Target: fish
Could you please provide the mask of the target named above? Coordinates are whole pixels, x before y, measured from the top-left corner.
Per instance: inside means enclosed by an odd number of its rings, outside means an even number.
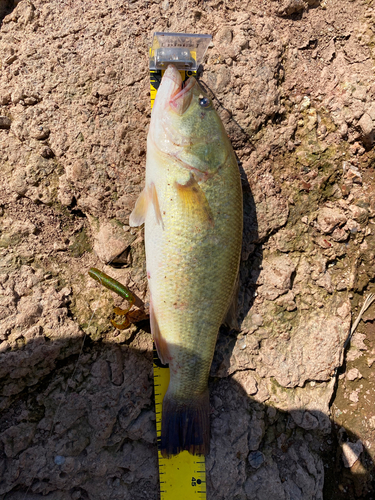
[[[158,355],[163,364],[170,364],[170,382],[163,400],[160,451],[163,457],[170,457],[185,450],[194,455],[208,455],[210,443],[210,414],[208,379],[219,328],[237,301],[236,289],[241,251],[243,223],[243,209],[241,179],[236,157],[221,120],[212,103],[195,78],[191,77],[183,84],[182,77],[174,65],[169,65],[164,74],[153,106],[147,140],[145,187],[139,196],[129,219],[130,226],[135,227],[145,223],[146,268],[150,295],[150,325]]]

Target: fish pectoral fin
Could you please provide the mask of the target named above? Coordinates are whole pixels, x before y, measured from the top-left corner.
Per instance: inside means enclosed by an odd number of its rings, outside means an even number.
[[[137,200],[134,208],[129,218],[129,225],[132,227],[136,227],[142,225],[145,221],[145,219],[149,204],[149,200],[148,191],[145,187],[140,194]]]
[[[140,194],[137,200],[134,208],[129,218],[129,226],[134,227],[139,226],[145,222],[146,215],[151,203],[154,207],[155,214],[158,224],[162,224],[162,220],[158,197],[155,185],[152,182],[150,185],[145,187]]]
[[[150,322],[151,332],[159,358],[162,364],[168,364],[170,359],[168,348],[168,345],[166,341],[162,336],[159,327],[155,314],[152,304],[152,301],[150,297]]]
[[[185,184],[181,184],[175,181],[175,186],[177,190],[178,196],[183,208],[189,216],[196,217],[198,218],[200,222],[213,226],[214,224],[214,220],[212,212],[206,197],[193,174],[191,174],[189,179]]]

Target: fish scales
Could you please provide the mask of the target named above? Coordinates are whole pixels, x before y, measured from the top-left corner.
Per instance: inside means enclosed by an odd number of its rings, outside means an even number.
[[[163,363],[170,363],[170,383],[163,402],[161,451],[164,456],[170,456],[186,449],[195,454],[207,454],[209,449],[209,404],[207,384],[219,327],[223,322],[232,300],[238,271],[242,234],[242,190],[237,162],[223,126],[215,110],[194,79],[189,79],[183,89],[181,77],[174,66],[169,66],[164,76],[155,100],[148,137],[145,187],[130,218],[130,225],[138,225],[145,221],[146,260],[150,297],[151,328],[159,356]]]

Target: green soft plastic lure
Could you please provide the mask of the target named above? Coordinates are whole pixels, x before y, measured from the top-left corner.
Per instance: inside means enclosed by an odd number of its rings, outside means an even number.
[[[139,316],[139,310],[130,311],[135,302],[136,298],[129,289],[105,273],[95,268],[90,268],[89,273],[88,271],[89,276],[97,281],[102,285],[128,301],[129,305],[127,309],[123,309],[116,307],[114,309],[114,314],[121,316],[125,316],[125,320],[121,323],[111,320],[112,325],[116,328],[123,330],[129,327],[131,323],[134,323],[140,321]]]

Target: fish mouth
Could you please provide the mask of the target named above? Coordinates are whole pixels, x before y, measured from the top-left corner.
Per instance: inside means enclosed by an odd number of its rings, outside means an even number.
[[[186,111],[190,104],[192,99],[193,94],[192,90],[196,83],[195,77],[190,77],[187,81],[185,85],[175,96],[170,99],[169,104],[171,107],[177,114],[182,115]]]
[[[169,64],[166,71],[164,73],[162,82],[165,79],[169,79],[173,81],[174,82],[176,86],[174,89],[174,94],[178,92],[182,87],[182,78],[180,73],[177,69],[173,64]]]
[[[186,81],[184,86],[181,75],[174,65],[170,64],[164,74],[162,79],[172,80],[173,84],[171,90],[169,99],[167,103],[171,108],[175,112],[179,115],[181,115],[186,111],[190,104],[192,99],[193,94],[192,90],[196,83],[195,78],[191,77]]]

